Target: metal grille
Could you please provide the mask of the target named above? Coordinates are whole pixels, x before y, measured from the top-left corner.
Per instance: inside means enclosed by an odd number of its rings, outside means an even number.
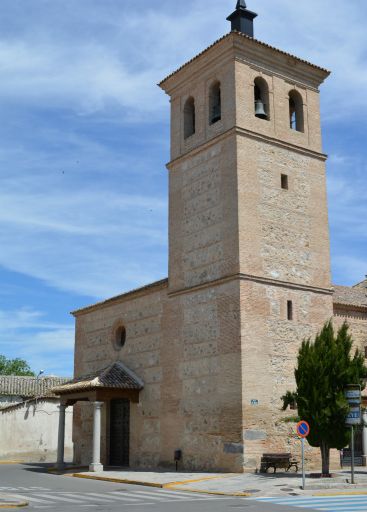
[[[112,400],[110,406],[110,464],[114,466],[129,466],[129,445],[130,423],[130,401],[126,399],[119,399],[117,400]]]

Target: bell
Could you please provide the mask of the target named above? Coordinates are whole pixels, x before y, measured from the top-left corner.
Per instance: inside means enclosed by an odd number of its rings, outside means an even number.
[[[255,116],[261,119],[267,119],[268,116],[267,115],[265,111],[265,108],[264,104],[261,99],[257,99],[255,102]]]

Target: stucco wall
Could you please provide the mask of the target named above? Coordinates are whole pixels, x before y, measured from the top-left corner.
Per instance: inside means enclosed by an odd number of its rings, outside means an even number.
[[[7,460],[12,459],[21,460],[27,462],[55,462],[57,457],[58,423],[59,416],[58,401],[48,400],[49,401],[42,400],[38,401],[29,401],[7,409],[0,412],[0,460]],[[66,412],[65,437],[65,461],[72,461],[73,457],[73,448],[71,436],[72,430],[72,408],[68,408]]]

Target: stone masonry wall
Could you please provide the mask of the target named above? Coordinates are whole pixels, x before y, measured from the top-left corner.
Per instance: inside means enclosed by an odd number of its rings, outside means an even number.
[[[152,290],[148,293],[123,299],[119,302],[78,315],[76,323],[75,376],[87,374],[103,368],[117,361],[122,361],[144,381],[145,386],[141,394],[141,404],[131,404],[131,439],[131,465],[152,466],[159,464],[160,452],[160,408],[162,377],[161,353],[163,342],[162,316],[166,297],[166,287],[162,289]],[[77,463],[89,464],[91,460],[92,440],[92,404],[80,403],[75,406],[74,434],[75,448],[75,459]],[[109,433],[107,428],[109,412],[108,403],[103,406],[102,421],[102,462],[107,464],[109,459]],[[116,350],[113,340],[115,326],[121,321],[126,327],[126,345],[120,350]]]
[[[291,452],[299,455],[300,445],[294,434],[294,425],[284,421],[287,418],[297,415],[297,411],[281,411],[282,402],[281,398],[287,390],[295,390],[294,370],[296,366],[298,351],[304,338],[314,337],[326,320],[330,318],[332,307],[332,297],[328,295],[245,281],[241,284],[242,341],[243,405],[244,466],[250,468],[258,467],[263,452]],[[319,465],[319,451],[308,447],[308,459],[311,467]],[[287,319],[287,300],[292,300],[294,305],[293,321]]]
[[[242,471],[243,451],[241,429],[241,391],[239,282],[233,281],[222,285],[189,292],[169,299],[166,321],[165,341],[166,347],[162,354],[163,379],[161,405],[162,461],[165,465],[171,463],[174,449],[183,449],[183,468],[191,470],[217,470]]]
[[[196,154],[185,157],[170,165],[170,231],[169,286],[171,292],[209,282],[238,272],[238,246],[236,149],[234,137],[226,137]]]
[[[105,306],[78,316],[75,367],[76,376],[105,367],[115,360],[121,360],[143,379],[145,386],[140,395],[140,404],[131,404],[130,437],[130,462],[132,467],[174,467],[174,450],[179,449],[183,451],[182,468],[194,470],[204,469],[241,470],[242,466],[241,401],[241,378],[239,322],[239,283],[233,282],[218,287],[171,297],[167,297],[165,289],[156,292],[152,291],[137,298],[131,297],[118,304]],[[88,402],[75,405],[74,435],[76,463],[86,464],[90,462],[92,441],[92,406]],[[116,353],[111,340],[114,325],[121,320],[127,328],[126,346]],[[105,403],[102,421],[102,459],[105,465],[108,461],[109,442],[108,425],[109,406]]]
[[[324,162],[304,154],[243,136],[238,136],[238,175],[240,252],[241,272],[266,278],[323,288],[331,288],[328,224]],[[288,176],[289,190],[281,189],[281,173]]]

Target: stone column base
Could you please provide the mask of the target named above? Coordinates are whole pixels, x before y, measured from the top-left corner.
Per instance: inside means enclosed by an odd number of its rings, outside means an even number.
[[[89,466],[89,472],[103,472],[104,470],[104,468],[102,464],[98,463],[91,463]]]

